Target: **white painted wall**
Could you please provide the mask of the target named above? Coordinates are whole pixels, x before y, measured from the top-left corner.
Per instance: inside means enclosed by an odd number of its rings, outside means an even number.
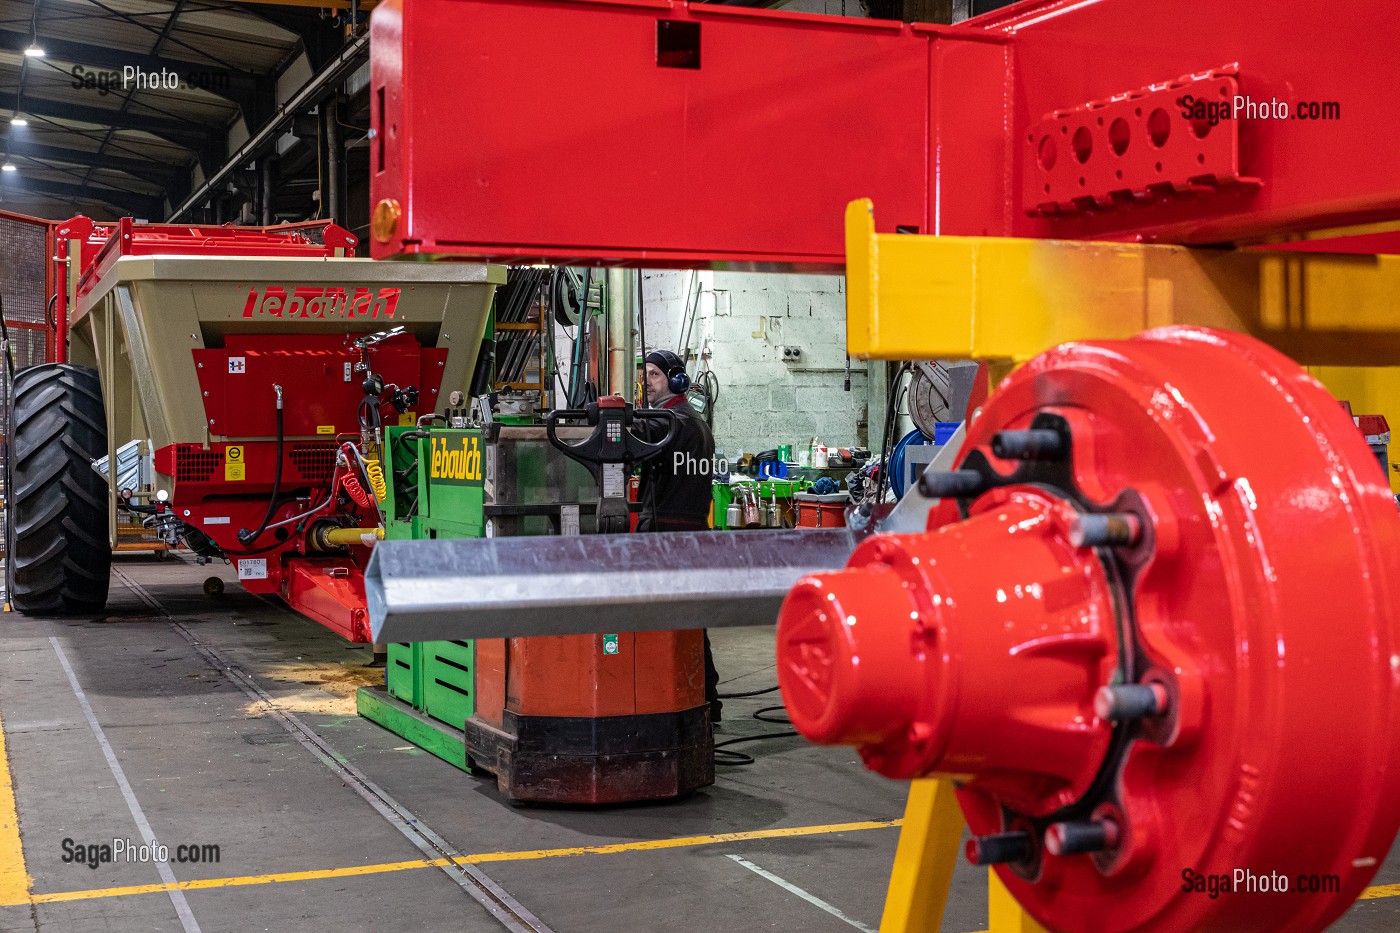
[[[643,274],[647,346],[690,352],[690,360],[704,354],[721,385],[714,425],[717,448],[731,456],[738,450],[756,452],[785,443],[804,448],[815,434],[829,447],[866,444],[867,379],[864,363],[853,363],[850,392],[845,391],[845,298],[843,277],[747,273],[650,271]],[[688,349],[679,334],[688,292],[699,288],[699,305]],[[783,347],[800,347],[801,355],[796,361],[784,360]],[[704,364],[692,362],[689,369],[694,377]]]

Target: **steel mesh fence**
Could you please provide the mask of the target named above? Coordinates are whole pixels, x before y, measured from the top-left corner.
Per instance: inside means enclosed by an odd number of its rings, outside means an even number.
[[[0,307],[8,329],[10,354],[16,371],[45,361],[47,323],[45,314],[48,295],[46,272],[49,249],[48,227],[43,222],[0,213]],[[10,382],[0,378],[0,444],[0,518],[0,551],[8,561],[9,541],[9,490],[8,486],[11,426]]]

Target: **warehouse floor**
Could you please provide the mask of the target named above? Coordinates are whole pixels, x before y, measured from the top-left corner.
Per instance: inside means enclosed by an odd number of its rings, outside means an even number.
[[[0,931],[480,930],[525,929],[509,912],[557,933],[691,929],[836,931],[877,928],[905,789],[866,772],[850,750],[817,748],[791,737],[739,745],[758,759],[751,767],[720,768],[715,785],[676,803],[608,809],[511,808],[489,782],[468,776],[354,714],[353,689],[383,679],[364,647],[349,646],[313,623],[241,591],[225,567],[226,594],[212,599],[199,586],[211,569],[130,554],[116,558],[108,615],[95,619],[4,618],[0,638],[0,707],[5,743],[0,759],[0,825],[17,806],[22,852],[0,839]],[[735,692],[773,685],[771,629],[713,632],[723,690]],[[1335,929],[1356,932],[1400,929],[1400,854],[1395,851],[1370,892]],[[117,863],[89,867],[72,859],[77,846],[144,837],[144,826],[173,853],[170,865]],[[964,933],[986,928],[986,875],[961,862],[943,930]],[[720,740],[783,728],[749,719],[751,711],[778,701],[772,696],[727,701]],[[217,863],[176,863],[178,844],[219,847]],[[446,863],[443,854],[474,856],[465,870]]]

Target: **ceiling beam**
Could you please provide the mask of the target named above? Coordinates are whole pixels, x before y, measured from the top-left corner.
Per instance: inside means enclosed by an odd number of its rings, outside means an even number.
[[[258,0],[242,0],[229,4],[232,6],[295,35],[304,37],[306,31],[318,26],[324,29],[331,29],[328,19],[322,18],[320,8],[327,5],[318,0],[314,8],[299,8],[282,3],[263,3]]]
[[[265,5],[312,9],[328,8],[340,10],[349,10],[351,6],[350,0],[241,0],[240,5]],[[358,6],[360,10],[368,12],[372,10],[376,4],[376,0],[361,0]]]
[[[85,187],[79,183],[70,183],[25,177],[22,173],[6,173],[0,180],[0,198],[14,194],[25,193],[44,195],[57,198],[93,201],[108,204],[125,214],[155,220],[161,217],[164,199],[158,196],[148,196],[91,185]]]
[[[306,111],[337,90],[352,73],[369,60],[369,35],[365,33],[344,49],[325,67],[318,72],[278,108],[277,115],[258,130],[214,172],[206,174],[205,182],[175,207],[166,221],[172,222],[201,203],[211,191],[226,182],[229,176],[241,166],[246,165],[272,147],[295,115]]]
[[[223,127],[128,113],[122,114],[115,109],[74,104],[37,97],[28,91],[21,102],[14,93],[0,91],[0,109],[13,113],[18,106],[24,114],[86,123],[96,126],[142,131],[187,149],[195,150],[213,135],[223,136]]]
[[[0,145],[11,155],[31,158],[43,161],[56,161],[76,166],[112,169],[118,170],[152,184],[163,187],[170,185],[182,173],[186,173],[188,169],[155,160],[138,159],[39,143],[20,138],[12,131],[10,136],[0,136]]]
[[[254,1],[234,4],[249,14],[274,25],[298,37],[313,71],[319,70],[345,43],[343,27],[336,26],[331,18],[322,16],[321,10],[291,8]]]
[[[65,40],[45,35],[40,41],[48,58],[80,65],[88,72],[105,70],[121,74],[123,67],[136,68],[147,74],[169,71],[178,74],[182,81],[193,74],[198,77],[197,85],[237,103],[254,91],[257,74],[156,56],[124,51],[120,49]],[[33,41],[28,33],[0,29],[0,49],[22,53]]]

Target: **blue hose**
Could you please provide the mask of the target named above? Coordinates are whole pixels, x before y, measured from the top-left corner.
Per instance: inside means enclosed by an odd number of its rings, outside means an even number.
[[[933,443],[932,439],[916,428],[905,435],[896,443],[890,455],[889,476],[890,485],[897,498],[902,498],[904,494],[904,461],[906,448],[912,444],[925,445]]]

